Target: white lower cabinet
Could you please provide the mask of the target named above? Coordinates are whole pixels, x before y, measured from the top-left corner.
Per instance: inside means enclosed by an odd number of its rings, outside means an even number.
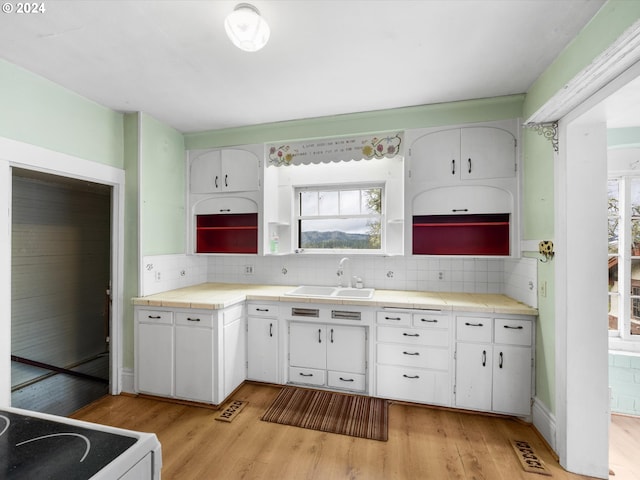
[[[246,340],[244,334],[244,305],[239,305],[220,310],[158,309],[136,307],[135,344],[135,388],[137,392],[204,403],[219,404],[245,379]]]
[[[433,310],[418,311],[414,310],[393,311],[385,310],[377,313],[376,332],[377,336],[376,353],[376,393],[379,397],[450,406],[452,389],[451,318],[450,313]]]
[[[161,396],[170,396],[173,391],[173,367],[174,359],[173,312],[157,310],[137,310],[136,333],[136,391]]]
[[[289,379],[290,383],[296,383],[362,392],[366,391],[366,353],[367,337],[365,327],[357,326],[329,325],[316,323],[296,322],[289,322]]]
[[[279,383],[280,358],[279,351],[278,306],[273,304],[250,304],[248,305],[247,332],[247,379],[273,383]]]
[[[533,336],[533,318],[502,318],[458,316],[457,321],[455,407],[525,416],[531,415],[532,382],[533,368],[532,354]]]

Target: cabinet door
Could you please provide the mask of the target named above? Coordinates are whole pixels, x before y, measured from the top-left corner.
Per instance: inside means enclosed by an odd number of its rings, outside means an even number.
[[[245,150],[235,149],[227,149],[221,151],[221,173],[220,184],[222,191],[251,191],[259,189],[258,176],[258,167],[259,161],[257,156],[251,152]]]
[[[137,349],[137,375],[138,391],[161,396],[171,396],[173,392],[173,325],[157,325],[141,323],[138,326]]]
[[[213,345],[213,329],[188,326],[175,326],[175,355],[176,397],[203,402],[213,402],[213,374],[214,368]]]
[[[355,327],[327,325],[327,368],[330,370],[358,373],[365,373],[366,369],[366,335],[364,327]]]
[[[491,410],[492,382],[492,362],[493,358],[491,345],[482,344],[458,343],[456,358],[456,407],[469,408],[481,410]]]
[[[432,182],[447,183],[460,178],[460,129],[452,129],[432,133],[422,136],[413,143],[410,148],[410,160],[411,182]]]
[[[531,411],[531,377],[532,373],[531,356],[531,349],[526,347],[494,345],[493,376],[493,411],[522,415],[529,415]]]
[[[243,318],[239,318],[223,327],[224,368],[224,390],[219,402],[228,396],[243,382],[246,377],[246,352],[245,348],[246,342],[244,323]]]
[[[289,332],[289,363],[291,366],[315,368],[316,369],[326,369],[326,329],[324,325],[291,322]]]
[[[247,342],[248,348],[248,378],[255,380],[273,383],[278,383],[278,326],[276,318],[264,318],[248,317],[248,338]]]
[[[490,127],[472,127],[461,129],[461,164],[460,173],[463,180],[511,177],[515,176],[516,153],[515,140],[512,134],[504,130]]]
[[[190,193],[212,193],[220,191],[221,187],[221,155],[220,151],[213,151],[200,154],[191,159],[189,179],[190,183]]]

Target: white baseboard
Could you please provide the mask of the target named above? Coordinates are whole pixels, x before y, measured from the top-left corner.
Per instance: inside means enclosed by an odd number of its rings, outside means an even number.
[[[135,394],[134,381],[134,374],[133,369],[123,368],[121,372],[121,383],[123,392],[128,393]]]
[[[550,411],[547,406],[536,397],[534,397],[534,402],[532,408],[533,424],[546,441],[553,451],[557,453],[556,448],[556,423],[555,416]]]

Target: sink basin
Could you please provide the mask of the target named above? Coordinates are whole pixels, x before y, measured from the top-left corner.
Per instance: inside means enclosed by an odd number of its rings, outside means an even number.
[[[323,298],[350,298],[365,299],[372,298],[374,291],[372,288],[361,288],[363,289],[344,287],[320,286],[300,286],[284,294],[287,296],[322,297]]]
[[[338,287],[324,286],[300,286],[290,291],[285,293],[285,295],[298,296],[317,296],[324,297],[331,296],[335,291]]]
[[[362,289],[354,288],[338,288],[333,296],[343,298],[363,298],[367,299],[372,297],[375,289],[369,288],[360,288]]]

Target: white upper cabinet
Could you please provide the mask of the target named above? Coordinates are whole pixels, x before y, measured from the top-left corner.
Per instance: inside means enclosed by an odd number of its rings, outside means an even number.
[[[195,152],[190,155],[190,170],[189,174],[190,184],[190,193],[197,194],[248,191],[254,191],[259,189],[259,159],[255,154],[249,151],[240,149],[223,149],[203,152]]]
[[[515,137],[508,131],[493,127],[466,127],[432,132],[418,138],[410,147],[410,158],[411,182],[446,184],[457,183],[461,181],[512,177],[516,176],[516,146]]]

